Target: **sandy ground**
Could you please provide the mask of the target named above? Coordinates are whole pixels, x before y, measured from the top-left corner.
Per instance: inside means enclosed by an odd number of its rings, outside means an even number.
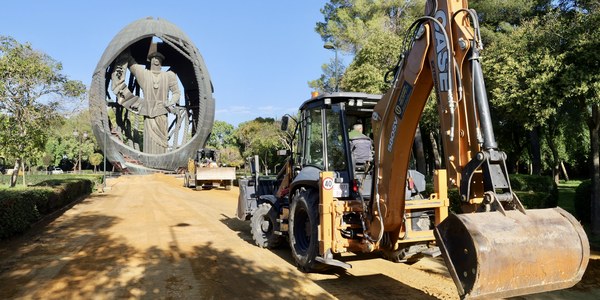
[[[126,176],[110,179],[105,193],[95,193],[62,212],[43,221],[22,237],[0,244],[0,299],[113,299],[118,298],[171,299],[244,299],[254,298],[335,299],[459,299],[456,290],[441,259],[426,258],[411,266],[389,262],[374,255],[343,257],[353,265],[353,269],[325,274],[306,274],[298,271],[292,261],[289,248],[270,250],[258,248],[252,242],[248,222],[235,219],[238,192],[221,190],[199,191],[184,188],[182,178],[157,174],[145,176]],[[529,296],[526,299],[600,299],[600,257],[595,254],[581,283],[569,290]]]

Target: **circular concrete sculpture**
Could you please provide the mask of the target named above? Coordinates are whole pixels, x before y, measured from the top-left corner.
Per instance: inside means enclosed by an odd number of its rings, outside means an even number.
[[[187,166],[188,159],[193,156],[198,149],[203,147],[212,129],[214,118],[214,103],[212,83],[202,56],[186,34],[173,24],[163,19],[146,18],[133,22],[120,31],[113,39],[104,52],[94,72],[89,94],[89,101],[93,132],[107,159],[113,166],[122,171],[136,174],[160,171],[176,171],[180,168]],[[150,139],[153,144],[148,146]]]

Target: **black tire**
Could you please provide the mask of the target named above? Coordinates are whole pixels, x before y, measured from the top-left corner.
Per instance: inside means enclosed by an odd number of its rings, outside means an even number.
[[[318,194],[316,191],[303,189],[297,191],[293,198],[290,209],[289,228],[289,241],[293,257],[299,269],[304,272],[309,272],[322,271],[324,266],[316,261],[319,247],[318,234],[319,217],[318,212]]]
[[[279,247],[284,241],[283,237],[274,233],[275,229],[279,228],[277,221],[278,213],[270,203],[261,203],[254,212],[251,219],[251,229],[252,237],[256,245],[262,248],[268,248],[270,249]]]
[[[233,183],[232,181],[226,181],[224,185],[224,189],[228,191],[231,190]]]
[[[196,186],[195,175],[187,172],[186,171],[185,176],[184,183],[185,187],[190,188],[196,188]]]

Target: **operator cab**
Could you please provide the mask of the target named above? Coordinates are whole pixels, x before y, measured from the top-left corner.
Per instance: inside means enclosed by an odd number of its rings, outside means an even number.
[[[198,163],[206,165],[204,166],[216,167],[217,157],[216,151],[213,149],[209,149],[203,148],[205,149],[199,149],[196,154],[195,161]]]
[[[382,95],[346,92],[338,92],[319,95],[304,102],[300,108],[300,124],[298,133],[298,152],[295,156],[295,166],[302,168],[308,167],[315,168],[321,171],[334,171],[336,186],[334,192],[338,198],[352,197],[358,188],[363,197],[369,198],[371,193],[371,176],[369,172],[371,161],[366,161],[357,162],[353,154],[349,134],[355,124],[361,124],[363,134],[371,140],[371,152],[372,148],[372,138],[371,117],[375,106],[380,99]],[[372,153],[370,155],[372,161]]]

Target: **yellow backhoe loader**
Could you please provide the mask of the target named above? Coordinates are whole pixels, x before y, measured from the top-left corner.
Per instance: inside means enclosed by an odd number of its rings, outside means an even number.
[[[589,243],[581,226],[573,216],[560,208],[525,209],[511,188],[505,161],[506,154],[499,150],[494,135],[479,55],[482,47],[476,13],[462,0],[427,1],[425,15],[414,22],[406,35],[405,50],[389,76],[391,87],[384,96],[356,93],[332,93],[310,98],[300,108],[294,139],[296,144],[278,177],[246,179],[240,187],[238,217],[251,220],[253,236],[259,247],[275,247],[288,239],[296,263],[302,271],[318,271],[331,266],[350,268],[338,255],[347,252],[361,253],[379,251],[392,260],[411,262],[424,255],[435,256],[438,248],[462,298],[501,298],[571,287],[581,279],[589,259]],[[434,171],[432,193],[424,194],[424,176],[409,168],[413,139],[426,102],[433,88],[435,89],[443,143],[445,168]],[[372,160],[359,161],[352,142],[351,126],[361,123],[366,136],[372,134],[373,148]],[[448,189],[458,189],[462,206],[461,214],[448,214]],[[285,130],[291,117],[287,116],[281,122]]]

